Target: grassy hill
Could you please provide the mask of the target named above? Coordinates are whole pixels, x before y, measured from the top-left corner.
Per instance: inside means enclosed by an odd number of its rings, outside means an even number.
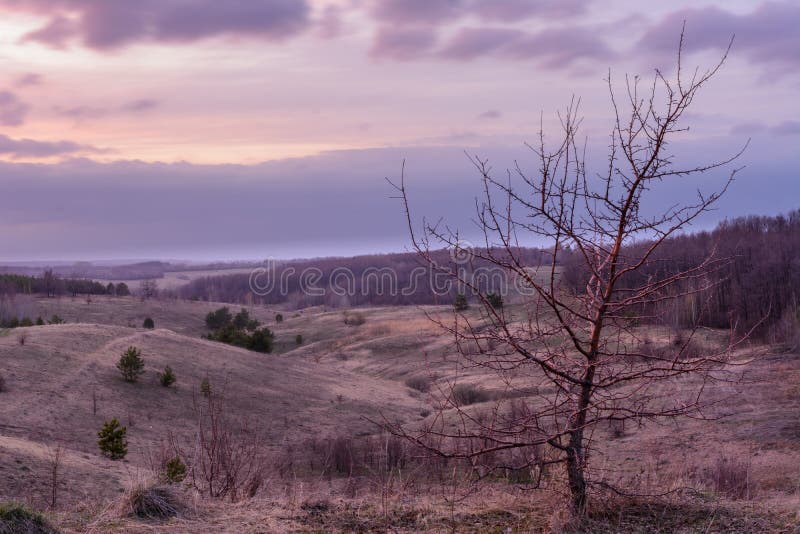
[[[519,395],[482,370],[456,365],[450,341],[424,315],[449,312],[449,307],[362,308],[363,325],[345,325],[342,310],[311,308],[298,312],[252,307],[250,313],[276,332],[276,352],[260,354],[203,339],[205,314],[220,305],[212,303],[101,297],[91,299],[36,299],[35,310],[44,317],[59,314],[68,323],[0,331],[0,372],[5,380],[5,391],[0,392],[0,500],[22,500],[39,509],[47,509],[51,493],[49,458],[57,444],[65,448],[59,481],[59,509],[49,517],[66,531],[175,532],[206,530],[238,532],[327,531],[448,531],[493,532],[508,526],[524,531],[545,531],[558,526],[560,496],[555,482],[542,492],[522,493],[512,484],[495,481],[462,496],[455,507],[448,505],[456,481],[422,482],[411,469],[399,479],[316,473],[307,466],[319,440],[370,435],[378,430],[372,421],[384,417],[414,425],[430,415],[434,396],[406,385],[421,376],[433,390],[456,376],[486,392],[485,401],[469,406],[470,414],[489,413],[495,403]],[[607,503],[604,513],[616,508],[616,517],[599,516],[596,531],[647,531],[658,520],[701,531],[792,530],[800,504],[800,357],[791,353],[774,353],[763,347],[750,347],[741,354],[742,380],[710,390],[711,398],[738,400],[718,407],[719,420],[599,430],[596,467],[644,494],[672,491],[654,505],[634,500]],[[256,499],[231,504],[201,498],[186,491],[183,515],[164,523],[145,523],[118,515],[114,504],[152,465],[154,455],[169,436],[189,441],[195,429],[200,383],[206,377],[224,397],[229,411],[259,427],[275,467]],[[128,427],[129,454],[124,461],[111,461],[99,455],[96,432],[112,416]],[[124,383],[114,365],[128,345],[141,349],[146,371],[137,384]],[[719,477],[726,469],[747,474],[746,494],[734,494]],[[177,374],[177,385],[164,389],[156,376],[168,364]],[[140,328],[145,316],[155,319],[154,331]],[[289,450],[293,461],[291,475],[284,468]],[[301,346],[294,343],[297,333],[304,337]]]

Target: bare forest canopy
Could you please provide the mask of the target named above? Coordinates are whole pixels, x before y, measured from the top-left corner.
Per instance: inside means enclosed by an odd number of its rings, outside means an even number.
[[[691,279],[683,283],[702,285],[705,289],[682,299],[672,300],[662,309],[641,310],[643,315],[666,321],[677,327],[704,326],[715,328],[733,327],[740,333],[751,331],[760,336],[768,335],[782,320],[798,320],[798,302],[800,295],[800,209],[783,216],[750,216],[724,221],[713,230],[675,236],[663,242],[641,268],[630,273],[618,289],[621,295],[627,289],[641,286],[651,279],[661,279],[672,274],[692,269],[711,256],[715,260],[706,280]],[[564,256],[562,264],[563,281],[568,289],[577,292],[584,290],[588,275],[576,252]],[[628,256],[638,258],[649,243],[643,242],[629,247]],[[678,285],[672,291],[687,291],[697,289]]]
[[[677,301],[670,310],[651,310],[654,314],[679,326],[698,323],[704,326],[725,328],[734,323],[738,330],[748,330],[754,327],[763,334],[786,313],[796,313],[800,292],[800,209],[783,216],[751,216],[724,221],[713,230],[675,236],[665,241],[646,265],[627,280],[628,284],[697,266],[712,253],[719,261],[711,276],[709,289],[684,301]],[[285,304],[299,308],[322,304],[334,306],[426,304],[450,303],[459,290],[454,286],[445,295],[440,290],[434,291],[434,281],[424,276],[413,282],[414,272],[423,264],[415,253],[407,253],[298,261],[277,265],[272,276],[287,279],[283,292],[277,287],[265,295],[255,295],[250,286],[250,274],[234,274],[199,278],[177,290],[181,298],[264,305]],[[311,295],[304,291],[300,273],[309,268],[320,270],[313,286],[329,288],[337,269],[348,269],[356,285],[345,297],[327,290],[324,295]],[[564,290],[580,291],[588,274],[582,271],[577,253],[568,251],[558,255]],[[549,263],[551,256],[550,250],[522,249],[526,265],[534,268]],[[479,285],[482,291],[510,293],[514,291],[513,286],[497,287],[497,279],[489,275]],[[380,276],[388,269],[394,273],[397,291],[388,291]],[[439,264],[454,264],[453,256],[447,251],[438,251],[433,254]],[[649,244],[643,242],[629,245],[630,253]],[[473,263],[462,267],[476,269],[487,267]]]
[[[166,273],[172,272],[218,270],[253,267],[259,264],[255,262],[220,262],[201,264],[189,264],[158,261],[148,261],[135,263],[115,264],[105,264],[89,262],[62,263],[58,262],[51,264],[32,264],[18,263],[6,265],[0,265],[0,274],[12,274],[28,276],[40,276],[44,270],[51,270],[56,275],[62,278],[81,279],[122,280],[138,280],[163,278]]]

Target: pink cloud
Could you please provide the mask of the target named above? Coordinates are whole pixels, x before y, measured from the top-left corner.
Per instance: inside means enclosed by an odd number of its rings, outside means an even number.
[[[0,91],[0,124],[7,126],[18,126],[24,123],[26,117],[30,109],[29,105],[19,100],[16,94],[9,91]]]
[[[377,32],[370,54],[376,58],[385,58],[402,61],[417,59],[427,54],[433,47],[437,40],[435,31],[427,28],[413,28],[409,29],[384,27]]]

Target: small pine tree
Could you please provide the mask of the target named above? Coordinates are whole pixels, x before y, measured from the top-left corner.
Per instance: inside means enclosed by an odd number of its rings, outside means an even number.
[[[28,317],[24,317],[20,322],[19,326],[24,327],[29,327],[34,325],[33,321]]]
[[[176,376],[170,366],[166,366],[163,373],[159,374],[159,380],[162,386],[169,387],[176,382]]]
[[[469,305],[465,295],[461,293],[456,295],[453,304],[455,311],[463,311],[468,309]]]
[[[127,453],[126,427],[120,425],[119,421],[115,417],[111,420],[106,422],[98,433],[98,445],[102,454],[113,460],[123,459]]]
[[[165,462],[163,466],[163,476],[168,482],[175,483],[179,483],[185,479],[187,470],[186,466],[180,458],[177,456]]]
[[[45,325],[45,322],[41,316],[39,316],[36,321],[36,325],[38,326],[42,326]]]
[[[54,314],[50,319],[49,323],[57,325],[58,324],[62,324],[66,322],[61,318],[61,317],[56,314]]]
[[[207,375],[201,382],[200,389],[202,394],[205,398],[209,398],[212,393],[211,384]]]
[[[284,317],[283,316],[281,313],[277,313],[279,314],[276,314],[275,319],[276,322],[279,323],[283,322]]]
[[[501,295],[496,293],[490,293],[486,295],[487,302],[494,308],[497,309],[501,309],[503,306],[503,300]]]
[[[297,334],[295,338],[295,341],[297,345],[301,345],[303,342],[303,337],[301,334]]]
[[[148,329],[153,329],[155,325],[153,319],[149,317],[147,317],[146,319],[145,317],[143,324],[143,328]]]
[[[123,282],[121,282],[117,284],[115,294],[116,292],[116,296],[130,296],[130,290],[127,284]]]
[[[138,378],[144,371],[144,362],[141,357],[141,353],[139,349],[131,346],[123,353],[116,365],[126,382],[136,382]]]

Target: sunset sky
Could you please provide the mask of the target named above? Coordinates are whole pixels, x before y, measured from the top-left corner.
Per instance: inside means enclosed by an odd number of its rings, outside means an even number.
[[[706,66],[714,62],[736,34],[729,63],[696,102],[677,152],[688,159],[725,157],[753,138],[740,164],[748,166],[707,226],[726,216],[779,213],[800,207],[800,98],[800,3],[795,1],[469,0],[0,0],[0,216],[0,261],[129,258],[226,259],[336,255],[403,250],[407,243],[401,211],[383,177],[396,177],[403,159],[407,160],[408,182],[420,214],[445,216],[467,229],[477,182],[463,151],[489,157],[498,171],[529,157],[523,142],[534,139],[543,113],[545,130],[557,127],[556,114],[575,95],[581,98],[590,161],[604,157],[611,121],[606,76],[619,83],[626,73],[650,76],[655,66],[671,69],[682,23],[685,19],[687,64]]]

